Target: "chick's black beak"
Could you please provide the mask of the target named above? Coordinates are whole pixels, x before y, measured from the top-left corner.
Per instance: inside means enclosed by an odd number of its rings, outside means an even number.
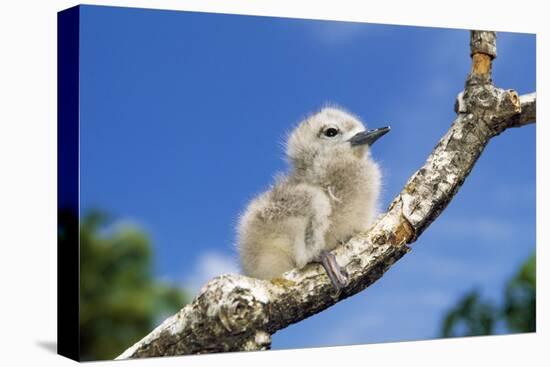
[[[348,140],[350,142],[351,146],[370,145],[374,144],[378,139],[390,131],[390,126],[384,127],[371,130],[364,131],[358,133]]]

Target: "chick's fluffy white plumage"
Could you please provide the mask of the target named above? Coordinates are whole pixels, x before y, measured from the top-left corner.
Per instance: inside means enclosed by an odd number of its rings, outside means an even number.
[[[317,259],[322,250],[330,251],[357,233],[368,229],[375,217],[381,184],[381,175],[378,165],[371,157],[368,145],[352,146],[348,140],[356,134],[365,130],[365,126],[355,116],[336,108],[325,108],[301,122],[289,136],[286,152],[291,166],[288,176],[279,176],[271,188],[251,201],[240,220],[238,228],[238,248],[242,269],[246,275],[262,279],[272,279],[295,267],[300,268]]]

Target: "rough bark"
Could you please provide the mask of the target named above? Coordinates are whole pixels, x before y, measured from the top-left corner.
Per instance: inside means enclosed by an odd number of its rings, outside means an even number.
[[[458,97],[455,107],[457,117],[448,131],[438,143],[423,166],[413,175],[390,205],[386,213],[379,218],[367,233],[359,234],[334,251],[338,262],[349,273],[349,285],[336,295],[325,272],[319,264],[311,264],[300,270],[295,269],[272,281],[264,281],[237,275],[222,275],[207,283],[193,302],[165,321],[148,335],[120,355],[117,359],[170,355],[270,349],[271,335],[277,331],[319,312],[364,289],[381,277],[385,271],[410,250],[409,244],[415,241],[445,208],[461,186],[490,139],[510,127],[518,127],[535,121],[536,99],[534,93],[519,98],[515,91],[496,88],[491,83],[491,64],[496,55],[496,36],[494,32],[472,31],[471,36],[472,69],[467,79],[465,89]]]
[[[532,93],[520,96],[521,109],[521,113],[513,117],[510,122],[510,127],[520,127],[528,124],[535,123],[536,119],[536,93]]]

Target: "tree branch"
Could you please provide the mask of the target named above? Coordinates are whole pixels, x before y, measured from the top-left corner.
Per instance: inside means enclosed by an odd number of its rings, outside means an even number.
[[[535,123],[536,119],[536,93],[531,93],[524,95],[520,96],[521,110],[520,114],[511,118],[509,127],[520,127],[528,124]]]
[[[207,283],[193,302],[165,321],[148,335],[121,354],[117,359],[198,353],[269,349],[273,333],[323,310],[348,297],[360,292],[381,277],[385,271],[410,250],[409,244],[413,243],[446,207],[463,183],[490,139],[510,127],[522,126],[535,120],[536,100],[534,93],[519,98],[515,91],[495,88],[491,82],[491,64],[496,55],[496,36],[494,32],[472,31],[471,44],[472,69],[467,79],[465,90],[458,96],[456,105],[457,117],[448,131],[439,142],[424,164],[409,180],[401,192],[393,201],[384,215],[380,217],[367,233],[359,234],[334,251],[339,264],[349,273],[349,285],[338,294],[333,294],[333,287],[324,270],[317,264],[310,264],[300,270],[294,269],[269,282],[238,275],[222,275]]]

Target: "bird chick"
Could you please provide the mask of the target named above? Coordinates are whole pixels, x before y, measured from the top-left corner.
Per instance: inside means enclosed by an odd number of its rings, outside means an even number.
[[[389,131],[389,127],[367,131],[358,118],[337,108],[325,108],[302,121],[290,135],[285,149],[291,166],[288,176],[279,176],[271,189],[261,194],[250,203],[241,218],[238,228],[238,247],[242,269],[246,275],[262,279],[272,279],[293,268],[301,268],[311,262],[321,262],[335,288],[339,290],[347,284],[347,273],[336,264],[335,256],[330,251],[340,244],[345,242],[356,233],[368,229],[375,217],[381,184],[381,175],[378,165],[371,157],[369,146]]]

